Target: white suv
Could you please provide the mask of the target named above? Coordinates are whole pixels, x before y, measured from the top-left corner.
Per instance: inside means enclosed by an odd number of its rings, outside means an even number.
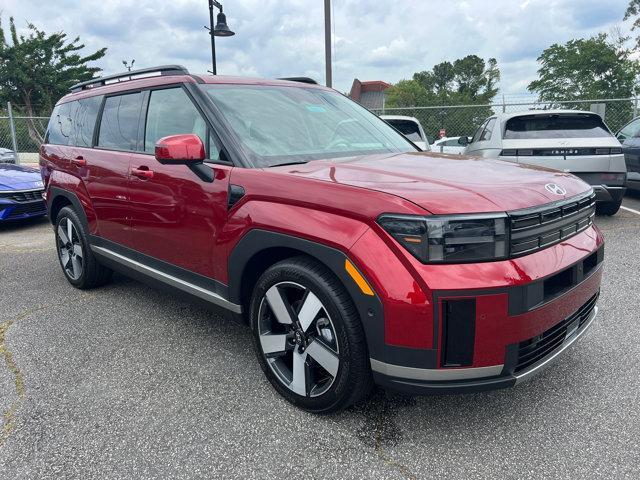
[[[625,190],[626,172],[625,160],[620,142],[612,134],[599,115],[591,112],[570,110],[540,110],[495,115],[489,118],[480,126],[471,140],[461,136],[461,144],[468,143],[464,154],[484,157],[497,158],[517,163],[530,164],[557,169],[574,174],[592,186],[597,196],[597,210],[599,214],[612,215],[619,210]]]

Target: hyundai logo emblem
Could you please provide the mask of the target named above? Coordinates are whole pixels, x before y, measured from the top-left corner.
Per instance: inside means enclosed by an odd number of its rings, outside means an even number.
[[[565,189],[558,185],[554,183],[550,183],[545,185],[545,189],[549,192],[553,194],[561,196],[566,194],[567,193]]]

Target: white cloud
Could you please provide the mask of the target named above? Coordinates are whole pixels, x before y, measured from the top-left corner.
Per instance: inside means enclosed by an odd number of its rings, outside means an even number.
[[[536,59],[544,48],[551,44],[607,31],[622,19],[628,0],[544,0],[491,0],[445,0],[386,2],[374,0],[333,0],[335,29],[334,84],[340,91],[348,91],[354,76],[364,80],[379,79],[394,82],[426,69],[443,60],[454,60],[468,54],[497,58],[502,72],[502,92],[519,94],[536,75]],[[108,74],[122,70],[122,60],[136,58],[136,68],[166,63],[182,63],[194,72],[204,72],[210,68],[209,36],[202,26],[208,23],[207,0],[59,0],[48,2],[29,0],[3,0],[2,17],[6,27],[8,16],[14,16],[20,30],[25,32],[28,20],[46,31],[66,31],[70,37],[80,36],[88,51],[108,46],[107,56],[98,63]],[[225,74],[272,77],[298,75],[307,75],[324,80],[323,2],[319,0],[222,0],[230,27],[238,33],[235,37],[217,39],[218,71]]]

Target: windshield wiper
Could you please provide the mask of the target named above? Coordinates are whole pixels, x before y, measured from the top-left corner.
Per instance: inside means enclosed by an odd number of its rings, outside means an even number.
[[[269,168],[283,166],[294,165],[305,164],[309,162],[307,161],[294,161],[290,162],[282,163],[271,165],[270,164]]]

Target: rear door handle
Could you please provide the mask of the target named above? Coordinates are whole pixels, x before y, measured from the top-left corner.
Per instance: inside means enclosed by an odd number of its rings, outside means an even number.
[[[73,159],[70,161],[74,164],[81,167],[86,166],[87,163],[83,156],[79,155],[81,156],[77,156]]]
[[[134,168],[131,170],[131,174],[141,179],[152,179],[154,175],[153,171],[148,169],[148,167],[144,166],[140,166],[142,167]]]

